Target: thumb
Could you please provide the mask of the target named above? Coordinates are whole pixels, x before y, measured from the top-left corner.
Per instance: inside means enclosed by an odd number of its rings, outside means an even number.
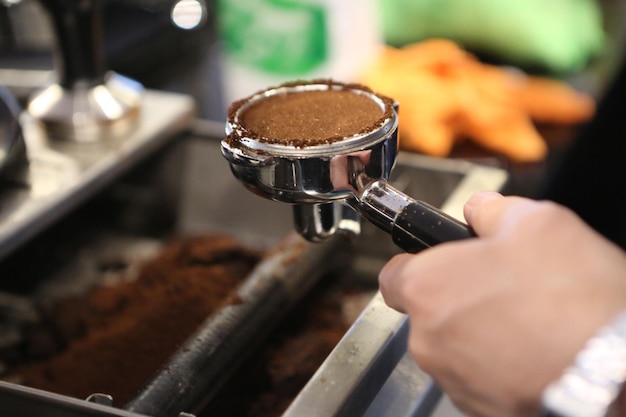
[[[521,197],[511,196],[503,196],[499,193],[495,192],[479,192],[470,197],[464,207],[464,216],[468,223],[474,230],[478,236],[482,237],[493,236],[502,227],[505,220],[505,216],[512,215],[515,217],[522,214],[535,207],[538,203],[533,200]]]

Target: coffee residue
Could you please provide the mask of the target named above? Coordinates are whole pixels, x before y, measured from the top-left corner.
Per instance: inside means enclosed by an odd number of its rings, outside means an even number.
[[[200,413],[198,417],[226,416],[231,417],[276,417],[282,415],[350,327],[354,319],[345,314],[344,308],[353,290],[340,283],[335,274],[328,274],[295,307],[271,334],[263,347],[249,358],[207,407],[205,413]]]
[[[27,327],[24,331],[25,340],[18,357],[0,353],[0,358],[4,364],[10,365],[5,380],[83,399],[95,392],[113,395],[115,407],[122,407],[135,397],[137,393],[159,370],[163,372],[169,359],[212,312],[226,305],[242,302],[232,290],[241,283],[260,259],[261,254],[237,243],[232,237],[216,235],[181,237],[167,243],[156,256],[140,266],[139,275],[98,286],[85,294],[67,295],[46,307],[42,321]],[[342,281],[340,271],[333,270],[319,281],[276,326],[270,334],[233,375],[198,416],[261,417],[274,417],[282,414],[347,331],[365,305],[354,308],[355,295],[377,290],[376,283],[368,288],[360,282],[351,286]],[[107,259],[106,268],[125,270],[125,259]],[[272,251],[282,250],[279,244]]]
[[[24,385],[83,399],[95,392],[111,394],[118,407],[130,400],[175,352],[206,318],[221,306],[238,302],[233,291],[245,278],[260,259],[261,254],[244,247],[230,237],[216,235],[181,238],[169,243],[157,257],[145,264],[136,280],[118,282],[112,286],[99,286],[82,296],[64,298],[51,307],[44,323],[29,332],[26,343],[29,351],[37,350],[42,357],[42,347],[59,346],[59,352],[50,352],[49,357],[29,361],[26,357],[14,370],[8,378]],[[48,342],[51,338],[57,340],[52,345]]]

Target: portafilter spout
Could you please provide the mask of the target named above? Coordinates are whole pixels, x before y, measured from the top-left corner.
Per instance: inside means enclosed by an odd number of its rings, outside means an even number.
[[[307,240],[320,241],[338,232],[360,233],[359,218],[364,218],[391,235],[395,243],[408,252],[415,252],[442,242],[463,239],[476,236],[468,226],[425,202],[413,199],[387,183],[398,152],[398,115],[396,103],[389,98],[375,93],[363,85],[341,83],[327,80],[289,83],[257,93],[230,106],[226,128],[226,137],[221,143],[222,153],[229,163],[233,174],[249,189],[259,195],[269,199],[293,204],[296,228]]]

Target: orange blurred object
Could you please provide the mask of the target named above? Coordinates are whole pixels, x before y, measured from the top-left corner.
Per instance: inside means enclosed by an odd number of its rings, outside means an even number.
[[[589,120],[595,112],[595,101],[589,96],[575,90],[565,83],[554,79],[528,76],[519,71],[482,63],[472,55],[450,40],[435,39],[409,45],[402,48],[385,47],[380,56],[363,74],[359,81],[375,91],[393,98],[400,104],[400,148],[430,155],[444,157],[449,155],[457,141],[468,139],[472,140],[484,148],[503,155],[516,162],[538,162],[546,156],[547,146],[535,127],[534,122],[561,124],[578,124]]]

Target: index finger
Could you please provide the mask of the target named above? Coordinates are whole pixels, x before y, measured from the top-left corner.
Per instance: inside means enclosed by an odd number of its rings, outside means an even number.
[[[392,308],[400,312],[405,313],[405,308],[401,292],[400,277],[402,269],[405,268],[412,258],[418,255],[410,254],[399,254],[394,256],[391,260],[386,263],[379,273],[379,289],[387,305]]]

